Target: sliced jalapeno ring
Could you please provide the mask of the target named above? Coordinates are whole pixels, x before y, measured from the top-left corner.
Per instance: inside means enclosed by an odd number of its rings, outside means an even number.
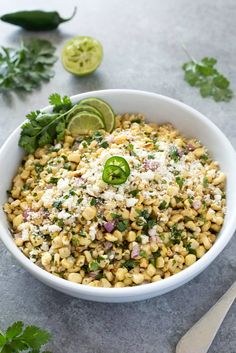
[[[126,181],[128,176],[125,174],[124,170],[119,167],[120,166],[110,165],[104,167],[102,178],[105,183],[113,185],[118,185],[123,183]]]
[[[116,166],[122,169],[125,173],[127,177],[130,175],[130,168],[127,162],[123,157],[117,156],[113,156],[107,160],[105,164],[105,168],[111,165]]]

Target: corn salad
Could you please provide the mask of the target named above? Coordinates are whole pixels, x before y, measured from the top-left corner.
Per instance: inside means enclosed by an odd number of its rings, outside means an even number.
[[[14,179],[12,188],[9,192],[9,198],[4,208],[10,222],[15,243],[30,260],[50,273],[76,283],[100,287],[121,287],[137,285],[159,281],[179,272],[192,265],[212,247],[222,226],[226,207],[225,192],[225,174],[220,170],[217,162],[211,160],[206,149],[199,141],[182,137],[175,128],[168,124],[163,125],[147,124],[141,114],[127,114],[116,117],[116,129],[110,134],[104,131],[97,131],[89,136],[74,138],[67,134],[63,142],[37,149],[34,155],[26,155]],[[110,185],[101,180],[105,162],[112,156],[122,156],[130,166],[130,174],[126,182],[120,185]]]

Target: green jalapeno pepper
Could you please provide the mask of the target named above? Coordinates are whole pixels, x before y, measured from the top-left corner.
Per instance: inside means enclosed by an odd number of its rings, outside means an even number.
[[[123,157],[115,156],[108,159],[105,164],[102,177],[103,181],[107,183],[108,184],[114,185],[118,185],[124,183],[127,179],[130,174],[130,170],[129,166],[127,162]]]
[[[111,165],[117,166],[121,168],[125,173],[128,177],[130,173],[130,169],[129,166],[127,162],[123,157],[117,156],[113,156],[106,161],[105,166],[105,167]]]
[[[34,31],[43,31],[56,29],[61,23],[66,22],[70,20],[75,16],[77,8],[75,6],[73,13],[69,18],[65,19],[61,18],[57,11],[47,12],[39,10],[26,11],[22,11],[11,13],[6,14],[0,17],[2,21],[19,26],[27,30]]]

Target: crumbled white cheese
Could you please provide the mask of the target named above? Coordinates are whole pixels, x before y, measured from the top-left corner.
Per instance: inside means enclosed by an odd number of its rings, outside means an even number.
[[[142,244],[147,244],[149,241],[149,237],[146,235],[142,234],[141,237]]]
[[[126,200],[126,206],[128,207],[132,207],[139,201],[135,198],[129,198],[127,199]]]
[[[66,219],[70,217],[71,215],[64,210],[63,210],[59,212],[57,216],[59,219]]]
[[[57,184],[57,189],[61,191],[64,191],[68,189],[69,183],[69,179],[65,179],[67,178],[63,179],[59,179],[58,183]]]
[[[94,223],[96,224],[91,225],[89,229],[89,234],[92,241],[95,240],[96,233],[97,231],[97,227],[98,223]]]

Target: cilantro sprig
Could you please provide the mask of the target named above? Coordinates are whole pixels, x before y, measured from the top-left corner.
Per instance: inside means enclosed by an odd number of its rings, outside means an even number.
[[[53,105],[51,113],[36,111],[32,112],[27,115],[28,121],[22,125],[21,129],[21,133],[19,141],[19,146],[25,149],[25,151],[29,153],[33,153],[38,147],[42,147],[48,144],[52,144],[54,140],[59,141],[63,141],[66,127],[66,117],[69,112],[73,109],[72,104],[69,97],[66,96],[62,98],[59,94],[52,94],[49,98],[49,102]]]
[[[185,47],[184,49],[190,58],[189,62],[184,63],[182,67],[185,73],[184,76],[185,81],[190,85],[199,88],[200,93],[202,97],[211,97],[217,102],[223,101],[227,102],[231,100],[233,96],[233,92],[230,87],[230,83],[228,79],[219,72],[215,67],[217,63],[216,59],[212,57],[204,57],[202,60],[198,61],[191,57]]]
[[[55,47],[47,40],[33,39],[26,43],[22,41],[19,48],[15,48],[1,47],[0,58],[0,90],[5,91],[10,91],[20,89],[29,92],[40,85],[41,81],[49,81],[54,76],[54,72],[52,69],[53,64],[57,61],[57,57],[54,55],[55,51]]]
[[[5,334],[0,330],[0,353],[17,353],[21,352],[34,353],[51,353],[48,351],[41,351],[42,347],[51,339],[51,335],[46,331],[39,328],[35,326],[24,326],[23,322],[19,321],[12,325],[6,330]]]

